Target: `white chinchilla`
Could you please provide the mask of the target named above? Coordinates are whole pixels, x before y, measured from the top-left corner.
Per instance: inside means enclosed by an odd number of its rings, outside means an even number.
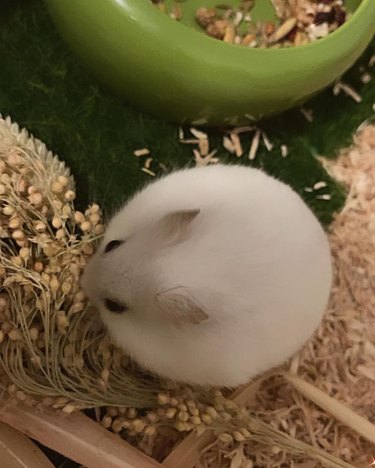
[[[329,245],[324,231],[310,210],[290,187],[256,169],[239,166],[217,165],[177,171],[148,185],[126,204],[109,223],[102,244],[85,269],[82,284],[92,302],[99,310],[113,340],[143,367],[169,379],[195,384],[234,387],[281,363],[291,356],[307,341],[319,324],[326,307],[331,289],[332,269]]]

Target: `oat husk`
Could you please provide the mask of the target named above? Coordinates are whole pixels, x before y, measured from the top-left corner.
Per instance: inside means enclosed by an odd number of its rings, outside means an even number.
[[[349,420],[340,425],[327,411],[319,409],[285,381],[280,372],[265,380],[257,394],[256,404],[249,410],[230,400],[230,392],[204,388],[194,388],[158,379],[141,371],[119,350],[113,347],[79,287],[79,276],[103,231],[100,208],[94,204],[82,213],[74,207],[74,182],[67,168],[38,141],[7,119],[0,119],[0,271],[2,283],[0,294],[0,380],[4,401],[18,402],[39,408],[52,407],[67,414],[83,408],[93,408],[98,423],[120,435],[156,459],[162,460],[187,433],[201,435],[210,431],[216,436],[213,444],[205,449],[198,466],[216,467],[277,466],[316,461],[326,466],[341,467],[354,466],[368,456],[371,447],[350,428]],[[326,167],[349,188],[348,203],[333,224],[330,237],[337,270],[331,304],[325,320],[315,338],[292,362],[292,371],[338,400],[347,403],[359,414],[374,420],[374,333],[372,309],[374,247],[372,237],[374,226],[371,211],[374,172],[374,127],[367,127],[356,139],[357,146]]]

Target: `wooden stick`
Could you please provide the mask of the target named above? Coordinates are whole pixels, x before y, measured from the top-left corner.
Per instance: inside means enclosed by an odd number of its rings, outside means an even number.
[[[28,437],[4,423],[0,423],[0,463],[3,468],[54,468],[54,466],[44,454]]]
[[[144,454],[82,413],[74,413],[70,415],[64,415],[48,410],[37,413],[34,409],[19,405],[15,406],[4,406],[0,411],[0,420],[41,443],[47,447],[88,468],[96,468],[100,467],[111,468],[155,468],[163,466]],[[41,463],[38,467],[45,468]],[[1,466],[8,466],[3,464],[1,459]]]

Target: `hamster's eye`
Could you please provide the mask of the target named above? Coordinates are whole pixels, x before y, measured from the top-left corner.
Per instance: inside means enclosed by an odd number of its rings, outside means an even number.
[[[116,240],[111,240],[105,247],[104,252],[107,253],[115,249],[120,246],[123,242],[124,241]]]
[[[117,314],[122,313],[128,310],[128,308],[126,305],[122,304],[120,304],[110,299],[106,298],[105,297],[104,302],[105,306],[110,312],[117,313]]]

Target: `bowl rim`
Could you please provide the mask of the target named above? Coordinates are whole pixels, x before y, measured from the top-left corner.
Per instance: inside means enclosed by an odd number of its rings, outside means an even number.
[[[312,42],[303,45],[277,48],[255,48],[240,47],[239,45],[220,41],[182,23],[171,18],[159,9],[155,7],[151,0],[142,0],[149,5],[147,7],[154,18],[162,23],[163,27],[170,29],[172,33],[179,31],[183,31],[187,39],[190,36],[192,40],[199,38],[202,46],[213,47],[220,47],[220,49],[227,48],[228,51],[235,49],[247,54],[248,52],[260,54],[289,54],[298,51],[310,50],[316,48],[322,47],[346,34],[346,30],[356,25],[357,22],[360,21],[363,15],[367,14],[367,10],[375,9],[375,0],[361,0],[358,6],[353,13],[348,21],[331,33],[324,37]],[[124,0],[131,3],[134,0]],[[135,0],[140,5],[141,0]],[[375,32],[375,18],[374,20],[374,34]],[[114,0],[117,4],[119,0]]]

